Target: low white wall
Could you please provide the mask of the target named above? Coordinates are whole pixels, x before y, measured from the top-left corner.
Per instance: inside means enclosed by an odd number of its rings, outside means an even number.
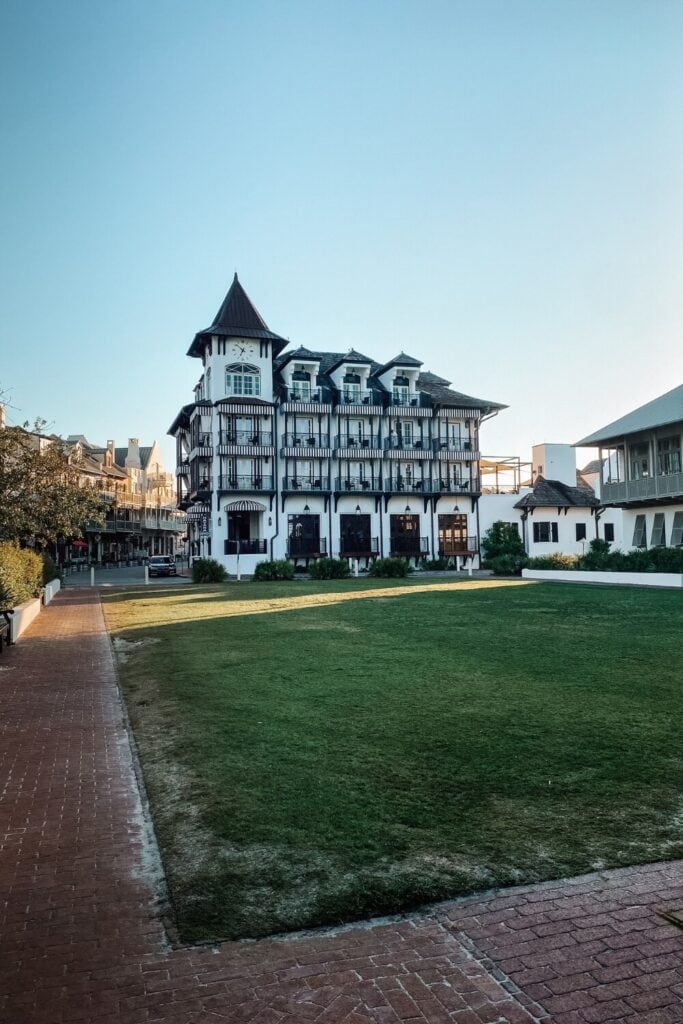
[[[59,579],[55,579],[46,584],[44,588],[44,604],[48,605],[61,588],[61,582]]]
[[[11,618],[11,634],[12,642],[16,642],[23,632],[25,632],[41,611],[41,598],[34,598],[17,606]]]
[[[523,569],[522,574],[523,578],[541,580],[580,583],[591,583],[659,587],[683,587],[683,574],[671,573],[629,572],[545,570]]]

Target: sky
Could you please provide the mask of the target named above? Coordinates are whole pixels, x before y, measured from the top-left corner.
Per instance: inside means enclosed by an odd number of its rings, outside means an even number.
[[[351,346],[382,362],[404,349],[464,392],[510,406],[481,429],[484,454],[529,456],[531,443],[574,441],[683,381],[681,258],[683,254],[683,5],[677,0],[471,0],[287,0],[5,1],[0,8],[0,309],[0,379],[11,423],[43,417],[58,434],[84,433],[93,442],[158,439],[172,467],[175,446],[165,433],[201,373],[200,363],[184,355],[195,333],[211,323],[235,272],[270,328],[298,345],[343,352]]]

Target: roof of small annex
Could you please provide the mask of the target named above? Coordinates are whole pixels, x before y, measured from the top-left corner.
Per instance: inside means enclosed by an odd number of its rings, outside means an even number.
[[[190,356],[201,356],[204,345],[213,334],[223,337],[238,337],[263,339],[272,341],[274,349],[277,353],[289,343],[270,330],[243,288],[236,272],[233,281],[211,325],[207,328],[197,333],[187,353]]]
[[[639,407],[575,443],[574,447],[590,446],[620,440],[625,436],[683,421],[683,384]]]
[[[539,475],[534,482],[532,490],[523,496],[513,507],[521,509],[531,509],[541,507],[551,507],[563,508],[571,507],[584,508],[597,507],[599,503],[592,488],[567,485],[557,480],[547,480]]]

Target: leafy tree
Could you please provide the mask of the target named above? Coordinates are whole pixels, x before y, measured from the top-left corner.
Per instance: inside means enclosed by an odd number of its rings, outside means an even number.
[[[11,541],[22,545],[45,544],[56,541],[58,537],[81,536],[84,524],[89,521],[99,524],[103,524],[103,512],[100,498],[90,486],[82,483],[78,465],[70,462],[68,454],[60,440],[49,438],[41,439],[19,427],[0,428],[0,541]]]
[[[518,530],[516,524],[497,521],[488,529],[481,539],[481,548],[483,557],[486,561],[506,555],[518,556],[523,558],[525,554],[523,543]]]

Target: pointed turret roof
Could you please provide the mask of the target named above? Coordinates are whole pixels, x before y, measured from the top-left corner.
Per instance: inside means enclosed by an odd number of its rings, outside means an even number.
[[[270,331],[266,323],[258,312],[240,283],[236,272],[229,290],[210,327],[197,333],[187,354],[191,356],[201,356],[204,344],[213,335],[224,337],[255,338],[264,339],[272,341],[275,354],[282,350],[288,341]]]

